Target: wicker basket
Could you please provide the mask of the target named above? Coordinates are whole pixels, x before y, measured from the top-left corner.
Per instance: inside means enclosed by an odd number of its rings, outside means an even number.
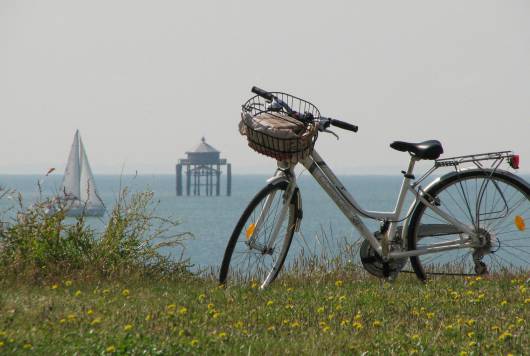
[[[266,111],[267,103],[263,101],[261,97],[256,96],[252,98],[243,105],[242,118],[239,128],[242,135],[247,137],[249,147],[257,152],[278,160],[295,163],[309,156],[313,150],[318,135],[318,131],[313,123],[305,124],[290,117],[282,113],[272,112]],[[288,103],[290,107],[302,113],[309,112],[315,117],[319,117],[319,111],[315,106],[308,102],[290,95],[281,93],[273,93],[282,100]]]

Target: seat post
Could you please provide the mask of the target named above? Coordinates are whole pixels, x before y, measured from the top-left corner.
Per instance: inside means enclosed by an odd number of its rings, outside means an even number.
[[[409,183],[411,179],[414,179],[414,175],[412,174],[415,164],[419,160],[416,156],[412,155],[408,166],[407,171],[402,171],[404,176],[394,211],[397,220],[401,219],[400,218],[406,195],[408,188]],[[393,240],[398,226],[398,221],[391,221],[385,238],[389,241]]]
[[[416,161],[419,159],[413,155],[412,155],[408,166],[407,171],[402,171],[404,177],[395,208],[395,212],[399,218],[400,216],[408,187],[410,180],[415,178],[413,174],[412,174]]]

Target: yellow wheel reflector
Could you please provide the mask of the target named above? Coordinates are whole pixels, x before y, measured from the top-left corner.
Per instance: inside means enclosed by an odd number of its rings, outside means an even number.
[[[520,231],[524,231],[526,226],[525,227],[525,222],[524,220],[521,216],[517,215],[514,220],[514,222],[516,226]]]
[[[247,229],[246,232],[246,239],[249,240],[253,233],[255,228],[255,224],[253,223],[251,223]]]

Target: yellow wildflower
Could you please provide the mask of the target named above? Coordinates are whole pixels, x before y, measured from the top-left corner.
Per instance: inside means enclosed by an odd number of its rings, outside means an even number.
[[[214,312],[212,316],[215,320],[216,319],[220,317],[221,315],[221,313],[219,312]]]
[[[293,288],[291,287],[289,288],[287,288],[287,292],[289,292],[289,293],[293,291]]]
[[[516,317],[516,323],[519,325],[524,324],[524,319],[519,317]]]
[[[506,300],[502,300],[504,301],[501,301],[500,305],[503,306],[507,305],[508,303],[508,301]]]
[[[76,315],[74,314],[69,314],[67,317],[68,320],[72,321],[76,319]]]
[[[0,341],[0,348],[4,346],[5,345],[3,341]]]
[[[256,282],[252,282],[251,284],[251,288],[253,288],[254,289],[258,287],[258,284]]]
[[[352,327],[357,330],[361,330],[363,327],[361,323],[360,322],[356,322],[352,324]]]
[[[129,324],[128,324],[124,326],[123,330],[126,332],[131,331],[133,329],[133,325]]]
[[[188,311],[189,310],[185,307],[181,307],[179,310],[179,314],[182,315],[186,315]]]
[[[476,322],[476,320],[474,319],[470,319],[466,321],[466,325],[470,326],[469,327],[473,326]]]
[[[318,308],[317,309],[317,313],[321,314],[324,313],[325,309],[325,307],[320,307]]]
[[[206,296],[205,294],[201,294],[198,296],[198,300],[201,302],[203,302],[206,297]]]
[[[124,289],[122,292],[122,294],[124,297],[128,297],[130,295],[130,291],[128,289]]]
[[[411,340],[414,341],[418,341],[420,338],[421,337],[417,334],[415,334],[411,336]]]
[[[373,321],[372,325],[375,327],[381,327],[382,325],[381,321],[377,320]]]
[[[79,290],[77,290],[74,295],[76,296],[74,297],[77,297],[81,296],[82,292]]]
[[[432,319],[434,317],[435,313],[434,312],[430,312],[426,314],[426,315],[428,319]]]
[[[52,285],[51,288],[52,289],[54,290],[59,288],[59,285],[56,283]]]
[[[116,352],[116,349],[114,345],[111,345],[107,347],[106,350],[107,353],[112,353]]]
[[[62,318],[64,319],[60,319],[59,322],[61,324],[62,324],[66,323],[66,319]]]
[[[27,343],[23,345],[23,348],[29,350],[33,348],[32,344],[28,343]]]
[[[501,341],[501,342],[511,338],[513,335],[510,333],[506,331],[504,332],[499,336],[498,340]]]
[[[530,302],[530,298],[526,298],[524,301],[524,304],[529,304]]]
[[[343,319],[340,324],[341,326],[345,326],[349,324],[350,321],[346,319]]]
[[[362,314],[361,316],[360,312],[357,312],[357,313],[354,318],[354,320],[358,321],[362,319]]]
[[[64,282],[65,286],[70,287],[72,285],[72,281],[71,280],[67,280]]]
[[[341,287],[343,286],[343,282],[342,280],[339,280],[335,281],[336,288],[337,287]]]
[[[470,341],[468,344],[469,347],[475,347],[477,344],[477,342],[475,341]]]
[[[461,351],[459,354],[459,356],[466,356],[469,354],[465,351]]]
[[[214,304],[210,303],[207,305],[208,310],[212,310],[215,306]]]
[[[475,332],[471,331],[472,332],[468,332],[467,335],[470,339],[471,338],[475,336]]]
[[[193,347],[194,347],[198,346],[199,342],[199,340],[195,339],[194,339],[190,341],[190,345]]]
[[[342,302],[346,300],[346,296],[344,295],[343,295],[339,297],[339,302]]]
[[[300,323],[297,321],[295,321],[291,323],[291,327],[293,328],[297,328],[300,327]]]
[[[218,335],[219,338],[223,339],[227,338],[228,334],[225,332],[220,332]]]
[[[88,316],[93,315],[93,313],[94,313],[92,309],[90,309],[87,311],[87,315],[90,315]]]
[[[99,317],[95,318],[94,318],[91,323],[92,327],[93,326],[100,324],[102,321],[103,320]]]
[[[268,306],[272,306],[274,303],[274,301],[272,300],[268,300],[266,304]]]
[[[275,327],[276,326],[272,325],[268,327],[267,330],[268,331],[270,332],[275,331]]]
[[[103,292],[103,294],[107,294],[110,293],[110,289],[104,289]]]
[[[323,327],[322,330],[324,332],[328,332],[331,328],[331,327],[327,325]]]

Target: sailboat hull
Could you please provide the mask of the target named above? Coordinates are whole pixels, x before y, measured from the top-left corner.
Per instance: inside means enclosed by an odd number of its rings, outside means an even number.
[[[82,216],[89,217],[100,217],[104,215],[106,210],[104,207],[72,207],[65,210],[65,216],[70,217],[78,217]]]

